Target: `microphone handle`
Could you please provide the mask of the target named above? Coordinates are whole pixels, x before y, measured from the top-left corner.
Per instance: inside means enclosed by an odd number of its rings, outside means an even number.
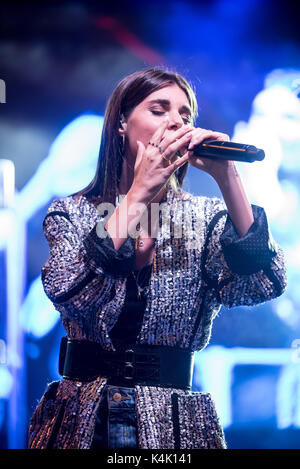
[[[252,145],[250,145],[232,142],[218,141],[205,141],[200,144],[195,146],[193,149],[194,156],[215,159],[238,161],[243,162],[247,162],[251,163],[255,161],[261,161],[265,158],[265,154],[263,150],[259,149]]]

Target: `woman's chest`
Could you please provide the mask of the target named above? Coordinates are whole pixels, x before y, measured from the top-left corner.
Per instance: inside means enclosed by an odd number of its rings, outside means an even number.
[[[154,256],[155,252],[155,239],[151,238],[138,238],[135,242],[136,257],[135,270],[139,270],[146,265],[151,264],[153,261]]]

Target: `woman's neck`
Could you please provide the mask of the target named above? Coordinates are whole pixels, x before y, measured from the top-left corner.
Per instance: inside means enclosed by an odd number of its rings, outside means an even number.
[[[124,159],[122,167],[122,172],[119,185],[119,194],[127,194],[127,193],[132,185],[134,177],[134,167],[132,163],[128,163],[128,157],[125,156]]]

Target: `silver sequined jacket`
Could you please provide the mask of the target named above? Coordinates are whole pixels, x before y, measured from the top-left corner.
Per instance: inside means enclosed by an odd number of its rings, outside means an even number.
[[[154,261],[147,294],[147,300],[142,327],[136,343],[174,347],[199,351],[208,344],[213,320],[222,304],[228,308],[241,305],[251,306],[270,300],[282,294],[287,283],[282,252],[271,237],[264,210],[253,205],[255,222],[244,237],[239,238],[226,212],[224,204],[220,199],[192,195],[182,190],[177,194],[170,188],[163,204],[155,247]],[[132,270],[135,262],[134,240],[129,237],[117,254],[120,270],[113,272],[98,254],[96,228],[103,218],[94,205],[84,196],[71,196],[53,201],[44,220],[44,232],[50,247],[50,256],[42,269],[42,279],[45,291],[59,312],[67,337],[96,341],[106,350],[115,350],[109,335],[118,318],[125,300],[127,273],[122,271],[122,258],[132,259]],[[176,443],[181,448],[226,448],[225,439],[210,393],[185,391],[177,389],[149,386],[136,386],[138,441],[140,449],[173,449]],[[93,437],[97,409],[106,380],[100,377],[92,382],[85,383],[62,379],[49,384],[31,419],[29,431],[29,448],[89,448]]]

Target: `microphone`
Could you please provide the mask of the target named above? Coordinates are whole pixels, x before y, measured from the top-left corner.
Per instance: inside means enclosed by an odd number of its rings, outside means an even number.
[[[259,149],[252,145],[223,141],[210,141],[206,140],[200,144],[193,146],[195,147],[191,150],[194,154],[194,156],[215,159],[238,161],[243,162],[247,162],[251,163],[255,161],[261,161],[265,158],[265,154],[263,150]]]

